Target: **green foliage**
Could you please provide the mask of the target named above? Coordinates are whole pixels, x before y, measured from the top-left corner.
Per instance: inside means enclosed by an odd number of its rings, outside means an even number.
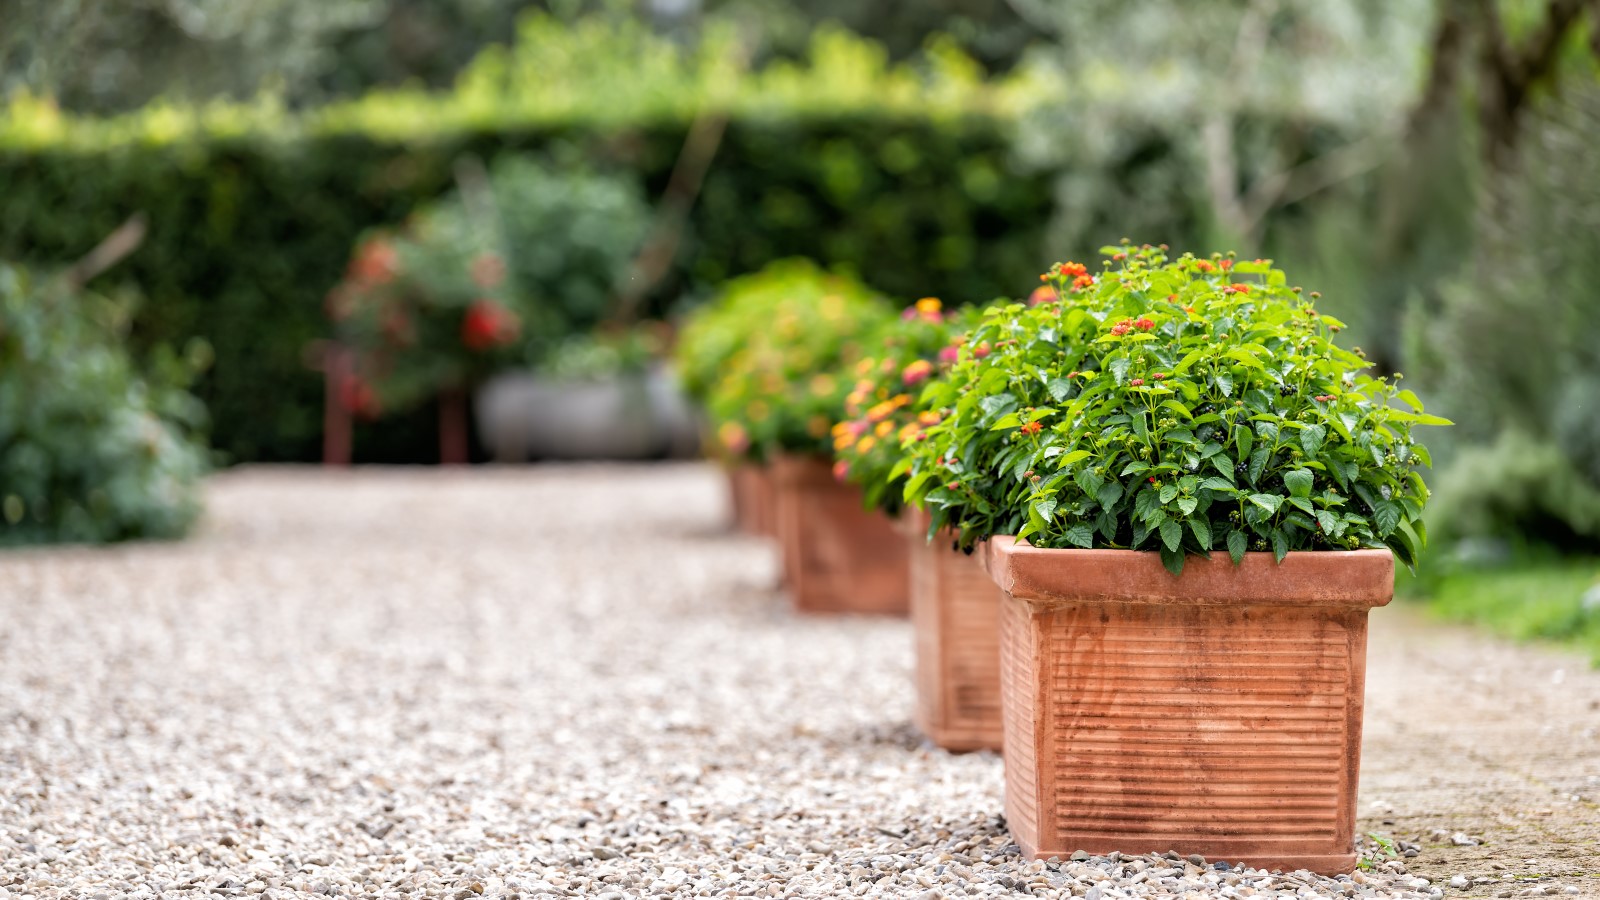
[[[1281,556],[1292,550],[1387,546],[1410,565],[1427,536],[1419,521],[1428,493],[1415,467],[1429,464],[1428,452],[1410,437],[1414,424],[1449,424],[1425,413],[1415,394],[1360,374],[1365,361],[1332,343],[1342,323],[1321,314],[1266,261],[1235,262],[1228,256],[1169,258],[1162,248],[1105,247],[1120,264],[1095,277],[1077,263],[1058,264],[1047,276],[1060,300],[1029,307],[1016,304],[990,309],[947,377],[930,384],[923,401],[946,414],[925,440],[907,445],[907,498],[928,506],[935,526],[954,526],[964,542],[1009,532],[1045,548],[1100,547],[1159,550],[1171,571],[1180,572],[1185,554],[1225,550],[1237,561],[1251,549]]]
[[[609,311],[609,300],[648,228],[649,211],[636,186],[623,179],[579,171],[559,171],[518,156],[498,160],[486,180],[412,216],[400,235],[363,240],[343,280],[328,296],[329,312],[345,341],[357,349],[359,380],[344,401],[354,412],[371,414],[413,408],[447,388],[468,387],[511,363],[536,361],[572,335],[594,328]]]
[[[1518,640],[1550,640],[1581,649],[1600,665],[1600,560],[1590,555],[1562,559],[1535,552],[1524,552],[1500,565],[1457,566],[1430,578],[1419,586],[1401,586],[1428,599],[1430,608],[1442,618],[1476,625]]]
[[[1600,543],[1600,488],[1574,467],[1570,457],[1558,445],[1533,438],[1520,429],[1510,428],[1490,444],[1462,450],[1437,480],[1437,498],[1427,517],[1436,539],[1489,538],[1519,542],[1526,541],[1569,550],[1591,550]]]
[[[620,375],[644,373],[661,356],[663,341],[660,334],[660,323],[650,323],[621,331],[608,330],[573,334],[550,352],[538,366],[541,373],[561,381],[592,381],[609,379]]]
[[[823,32],[806,65],[784,64],[741,77],[713,39],[691,52],[620,25],[533,20],[514,48],[486,56],[450,94],[396,91],[297,115],[273,106],[152,107],[137,116],[103,120],[73,119],[38,101],[16,100],[0,129],[0,254],[55,262],[77,259],[134,211],[143,211],[151,227],[142,248],[106,279],[136,281],[147,298],[131,329],[142,350],[204,336],[216,348],[217,364],[195,387],[213,414],[213,443],[235,461],[316,459],[320,448],[322,376],[307,365],[307,347],[329,334],[322,298],[339,281],[356,240],[374,228],[392,226],[455,186],[457,160],[533,151],[633,173],[652,197],[663,191],[696,109],[707,103],[728,109],[731,118],[669,276],[648,299],[646,312],[663,312],[672,297],[702,295],[724,279],[794,255],[869,273],[874,287],[898,296],[997,296],[1016,274],[1042,265],[1042,225],[1053,202],[1046,175],[1014,172],[1008,147],[1011,118],[1024,86],[978,82],[956,71],[888,67],[881,50],[837,32]],[[432,459],[432,422],[425,412],[359,427],[355,444],[366,460]]]
[[[727,357],[709,391],[706,406],[722,452],[734,457],[765,458],[776,452],[828,455],[830,427],[842,418],[850,385],[847,374],[871,346],[872,336],[893,318],[888,303],[852,278],[824,272],[808,260],[786,260],[729,282],[715,303],[749,326],[737,348]]]
[[[924,428],[939,423],[940,414],[916,402],[922,384],[953,363],[962,334],[976,322],[975,310],[945,311],[940,300],[924,297],[875,337],[873,351],[854,366],[854,386],[845,399],[844,418],[832,428],[836,475],[862,487],[865,503],[894,513],[900,509],[904,487],[903,476],[895,473],[904,443],[922,440]]]
[[[1600,138],[1600,89],[1591,87],[1577,91],[1531,125],[1518,172],[1499,187],[1479,219],[1479,251],[1468,272],[1447,287],[1437,308],[1416,308],[1408,323],[1418,365],[1416,374],[1438,406],[1461,422],[1460,440],[1482,446],[1460,452],[1439,481],[1440,500],[1453,514],[1435,520],[1458,535],[1512,535],[1530,527],[1560,545],[1600,538],[1600,372],[1600,304],[1595,301],[1594,286],[1600,279],[1600,161],[1590,149]]]
[[[194,365],[205,361],[206,347],[196,343],[187,360],[163,354],[147,374],[136,367],[120,342],[129,307],[127,302],[69,290],[61,280],[45,280],[22,268],[0,263],[0,546],[64,541],[94,543],[136,538],[168,538],[183,535],[200,511],[198,481],[208,465],[204,445],[194,436],[204,420],[204,408],[183,388]]]

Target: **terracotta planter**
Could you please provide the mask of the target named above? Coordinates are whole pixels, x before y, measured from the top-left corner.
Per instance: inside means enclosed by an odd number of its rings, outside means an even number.
[[[1074,853],[1175,851],[1266,867],[1334,873],[1352,871],[1368,611],[1392,598],[1393,562],[1388,551],[1298,552],[1276,565],[1270,554],[1250,553],[1236,569],[1225,554],[1189,559],[1180,579],[1165,571],[1156,554],[1109,550],[1040,550],[1006,537],[991,540],[986,563],[1002,591],[1001,648],[1007,822],[1023,852],[1038,858]]]
[[[777,503],[776,488],[772,463],[749,466],[747,490],[750,496],[751,512],[751,525],[753,533],[764,536],[777,537]]]
[[[955,751],[1000,749],[1002,734],[999,677],[999,614],[1001,593],[981,564],[981,557],[953,549],[950,538],[940,537],[927,541],[928,515],[920,510],[907,510],[905,530],[910,552],[910,606],[915,639],[916,725],[936,746]]]
[[[775,504],[770,466],[741,462],[725,464],[728,495],[735,527],[746,533],[761,536],[775,536]]]
[[[746,463],[725,462],[722,468],[726,483],[726,491],[731,517],[736,530],[748,533],[754,531],[751,516],[750,480],[746,470],[750,468]]]
[[[785,574],[796,609],[802,612],[904,614],[908,612],[909,570],[907,542],[890,518],[864,509],[858,489],[835,481],[827,461],[802,457],[780,457],[771,469],[776,484],[777,527]]]

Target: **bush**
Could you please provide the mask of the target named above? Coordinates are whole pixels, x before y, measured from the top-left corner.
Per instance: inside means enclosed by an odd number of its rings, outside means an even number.
[[[594,328],[608,312],[613,292],[648,228],[649,211],[635,186],[622,179],[575,170],[559,171],[518,156],[499,160],[483,184],[452,195],[413,216],[399,235],[369,237],[359,245],[344,280],[328,295],[328,309],[345,342],[357,350],[357,375],[344,402],[355,412],[371,414],[410,410],[446,389],[472,387],[497,370],[516,364],[533,365],[571,336]]]
[[[1443,538],[1478,537],[1543,540],[1571,549],[1600,537],[1600,419],[1595,400],[1600,394],[1600,355],[1593,336],[1600,332],[1600,305],[1593,298],[1600,276],[1600,161],[1590,149],[1600,138],[1600,88],[1579,89],[1558,100],[1528,126],[1515,174],[1493,187],[1479,214],[1477,251],[1464,274],[1443,289],[1439,303],[1411,310],[1407,336],[1416,375],[1435,405],[1460,423],[1457,449],[1442,447],[1438,512],[1428,520]]]
[[[394,225],[453,187],[458,159],[495,159],[506,151],[567,154],[634,175],[651,198],[662,194],[696,109],[727,109],[730,124],[688,221],[675,266],[647,303],[647,312],[664,312],[674,297],[709,293],[709,286],[788,256],[806,256],[869,273],[873,286],[896,295],[996,296],[1018,271],[1036,271],[1043,263],[1041,233],[1052,203],[1048,176],[1015,172],[1008,151],[1015,99],[1009,85],[976,82],[934,67],[924,74],[889,66],[873,46],[835,32],[820,35],[808,66],[780,65],[740,78],[717,40],[689,53],[631,26],[583,23],[567,28],[537,17],[524,26],[516,48],[488,50],[447,95],[398,90],[294,116],[273,106],[153,107],[136,116],[109,120],[73,120],[36,101],[18,100],[0,124],[0,254],[49,261],[75,260],[135,210],[151,225],[144,246],[108,280],[137,282],[148,299],[130,328],[136,346],[145,350],[202,335],[216,348],[217,363],[195,387],[212,411],[214,444],[233,460],[315,460],[320,450],[322,379],[307,363],[307,346],[328,334],[321,299],[340,278],[353,245],[370,229]],[[432,419],[425,413],[363,426],[355,441],[368,460],[432,459]]]
[[[761,460],[778,453],[829,455],[831,427],[842,418],[850,382],[847,374],[872,344],[874,333],[890,321],[893,314],[887,302],[851,278],[826,273],[808,261],[792,260],[774,263],[756,274],[730,281],[717,303],[732,310],[753,327],[725,363],[709,393],[706,408],[722,451],[729,456]]]
[[[1038,546],[1159,550],[1170,571],[1180,572],[1185,554],[1225,550],[1238,562],[1247,550],[1271,550],[1280,561],[1287,551],[1388,546],[1409,565],[1427,537],[1419,518],[1429,493],[1414,468],[1430,457],[1409,435],[1414,424],[1449,424],[1425,413],[1413,393],[1358,374],[1366,363],[1331,340],[1342,324],[1319,313],[1270,263],[1167,256],[1162,248],[1104,248],[1120,264],[1096,277],[1080,264],[1058,264],[1047,276],[1059,299],[1034,306],[1015,304],[989,309],[947,376],[930,383],[924,401],[946,417],[910,448],[898,471],[908,474],[907,497],[930,508],[933,527],[954,526],[965,544],[993,534],[1016,534]]]
[[[923,383],[954,362],[964,331],[976,322],[974,315],[945,310],[937,298],[923,298],[875,337],[873,349],[848,374],[855,384],[845,398],[844,419],[832,428],[836,476],[861,486],[866,503],[896,514],[901,507],[904,481],[894,470],[901,458],[901,444],[923,439],[923,429],[939,423],[940,413],[916,401]]]
[[[195,363],[204,362],[206,347],[197,343],[186,360],[163,354],[147,374],[138,370],[120,342],[130,308],[128,301],[69,291],[63,279],[50,280],[13,265],[0,264],[0,546],[65,541],[95,543],[137,538],[169,538],[183,535],[200,511],[198,481],[208,465],[205,448],[195,435],[205,419],[202,405],[183,388]]]

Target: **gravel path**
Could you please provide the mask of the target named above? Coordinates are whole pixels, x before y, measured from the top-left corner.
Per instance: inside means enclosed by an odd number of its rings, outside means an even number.
[[[720,481],[708,467],[677,466],[446,471],[245,470],[215,478],[205,530],[186,544],[19,552],[0,557],[0,897],[298,896],[487,898],[525,896],[958,896],[1217,897],[1456,896],[1600,890],[1593,794],[1600,798],[1600,752],[1593,738],[1600,678],[1572,660],[1423,628],[1401,609],[1375,613],[1362,826],[1419,848],[1349,880],[1231,870],[1161,857],[1090,858],[1053,864],[1021,862],[1000,821],[1000,760],[991,754],[953,756],[924,746],[910,725],[910,632],[905,622],[794,619],[775,590],[770,548],[723,532]],[[1487,878],[1463,891],[1444,886],[1460,875]]]

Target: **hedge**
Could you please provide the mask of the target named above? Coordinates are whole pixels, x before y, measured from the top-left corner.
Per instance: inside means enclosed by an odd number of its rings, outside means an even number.
[[[448,95],[391,92],[298,116],[271,107],[156,108],[122,120],[74,121],[27,97],[13,104],[0,134],[0,258],[55,262],[78,258],[131,214],[142,213],[150,227],[142,247],[106,278],[136,284],[146,298],[131,332],[140,350],[203,336],[215,348],[216,364],[195,389],[211,408],[213,444],[232,461],[308,461],[320,454],[322,382],[308,364],[308,347],[329,333],[322,296],[338,281],[355,240],[368,228],[393,223],[453,186],[455,163],[468,154],[486,161],[506,152],[578,154],[602,167],[635,172],[652,197],[661,194],[698,105],[721,106],[730,122],[691,219],[673,274],[651,300],[656,313],[720,280],[783,257],[804,256],[856,269],[872,286],[902,299],[934,294],[971,301],[1016,294],[1044,264],[1043,232],[1051,210],[1050,177],[1013,171],[1008,151],[1016,94],[975,80],[954,58],[932,74],[887,67],[873,47],[839,34],[824,35],[810,68],[784,67],[741,78],[729,76],[725,48],[679,53],[626,26],[598,23],[570,29],[536,18],[514,51],[492,49]],[[433,458],[432,422],[425,415],[366,426],[356,435],[358,460],[423,462]],[[623,71],[624,57],[636,76],[617,83],[594,73]],[[615,62],[584,58],[603,51]]]

